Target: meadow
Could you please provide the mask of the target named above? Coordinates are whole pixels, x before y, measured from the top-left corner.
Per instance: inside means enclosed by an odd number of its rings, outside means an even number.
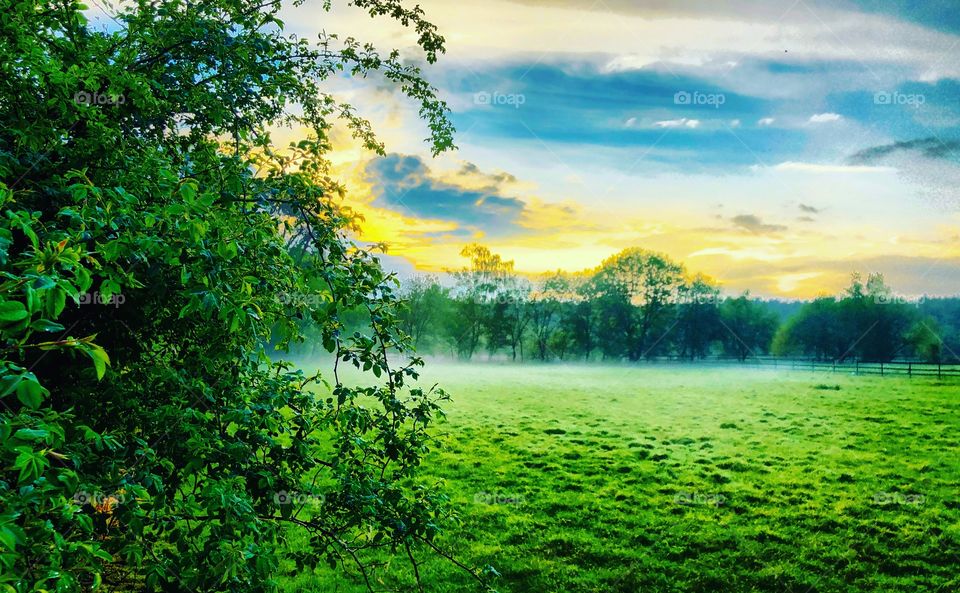
[[[757,371],[732,368],[460,364],[428,364],[423,382],[439,382],[454,398],[446,407],[448,417],[436,430],[444,446],[431,454],[424,479],[441,479],[465,519],[461,528],[445,535],[442,543],[470,565],[493,565],[501,575],[494,584],[500,592],[772,592],[783,593],[960,591],[960,458],[957,454],[960,423],[960,384],[905,378],[857,377],[826,373]],[[364,591],[360,581],[319,567],[284,582],[285,591]],[[420,568],[428,591],[453,592],[477,590],[467,577],[443,560],[425,560]],[[413,587],[403,567],[384,587]]]

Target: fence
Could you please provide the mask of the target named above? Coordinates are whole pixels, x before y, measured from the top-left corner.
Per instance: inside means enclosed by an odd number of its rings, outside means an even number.
[[[775,369],[780,370],[840,372],[857,375],[904,376],[911,377],[960,378],[960,364],[950,363],[930,363],[914,361],[865,362],[855,360],[831,361],[763,356],[764,357],[750,357],[743,361],[735,358],[710,357],[694,360],[677,357],[658,357],[647,360],[652,363],[690,363]]]

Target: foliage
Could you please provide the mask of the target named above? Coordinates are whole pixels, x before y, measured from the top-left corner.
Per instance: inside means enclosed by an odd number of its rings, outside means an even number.
[[[826,360],[857,358],[868,362],[898,359],[960,362],[960,299],[925,299],[909,303],[897,297],[878,274],[869,275],[864,282],[858,274],[839,298],[824,296],[808,301],[760,300],[747,294],[721,297],[721,287],[703,274],[691,275],[664,255],[631,248],[611,257],[597,268],[576,273],[558,271],[526,278],[513,270],[513,262],[506,262],[483,246],[471,245],[463,253],[473,259],[470,266],[455,273],[457,284],[451,291],[441,287],[439,278],[414,279],[408,287],[415,316],[432,320],[417,330],[422,353],[449,353],[468,360],[483,346],[491,357],[502,353],[512,360],[531,358],[543,361],[580,359],[633,360],[667,355],[693,360],[714,356],[730,356],[742,360],[763,355],[800,356]],[[419,304],[427,290],[436,297],[428,304]]]
[[[387,357],[406,348],[406,338],[398,328],[396,280],[382,271],[371,254],[346,240],[355,217],[337,202],[344,189],[328,175],[329,127],[339,118],[367,148],[382,151],[367,122],[323,90],[324,80],[341,74],[380,76],[420,105],[435,153],[452,147],[447,109],[414,65],[351,38],[322,35],[318,45],[284,33],[278,3],[249,0],[143,1],[123,5],[106,32],[89,26],[79,1],[6,3],[0,20],[0,270],[0,334],[3,344],[0,426],[0,589],[7,591],[80,591],[129,586],[142,590],[274,591],[281,565],[355,567],[370,588],[369,552],[393,551],[412,562],[420,549],[439,550],[435,540],[454,514],[442,493],[415,480],[445,393],[415,387],[421,361]],[[338,363],[367,371],[357,386],[342,382],[338,373],[308,376],[267,349],[302,342],[301,321],[309,319]],[[394,0],[353,0],[373,15],[394,17],[415,30],[429,63],[442,51],[442,39],[417,9],[405,10]],[[312,135],[284,151],[273,146],[269,130],[281,124],[305,129]],[[342,315],[363,310],[366,331],[346,335]],[[330,383],[330,397],[317,398],[312,390]],[[303,546],[286,550],[289,537],[303,537]]]

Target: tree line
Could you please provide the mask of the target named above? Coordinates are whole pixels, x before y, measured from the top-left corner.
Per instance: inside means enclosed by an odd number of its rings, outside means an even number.
[[[406,304],[400,323],[421,353],[453,356],[467,361],[481,355],[506,357],[511,360],[639,360],[667,355],[694,360],[716,355],[744,359],[764,355],[809,357],[820,360],[857,360],[877,362],[904,359],[940,362],[956,361],[960,346],[960,298],[939,298],[907,302],[896,295],[879,273],[852,275],[850,285],[838,296],[822,296],[807,302],[756,299],[746,292],[738,296],[723,296],[717,283],[703,274],[693,274],[665,255],[633,246],[610,257],[593,269],[573,273],[561,271],[530,277],[515,272],[514,263],[475,243],[460,252],[470,263],[452,273],[452,285],[434,274],[409,278],[402,286]]]

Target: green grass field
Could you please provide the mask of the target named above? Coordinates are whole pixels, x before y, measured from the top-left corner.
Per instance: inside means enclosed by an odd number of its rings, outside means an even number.
[[[443,543],[471,565],[492,564],[502,575],[495,584],[501,592],[879,592],[960,591],[960,385],[908,379],[685,367],[509,366],[477,365],[429,365],[423,380],[442,384],[455,398],[441,427],[445,448],[432,454],[426,475],[444,479],[450,496],[462,509],[466,524],[445,536]],[[428,560],[421,568],[428,591],[457,592],[475,590],[467,577],[442,560]],[[284,583],[287,591],[363,591],[359,581],[319,569]],[[410,588],[413,582],[399,561],[385,586]]]

